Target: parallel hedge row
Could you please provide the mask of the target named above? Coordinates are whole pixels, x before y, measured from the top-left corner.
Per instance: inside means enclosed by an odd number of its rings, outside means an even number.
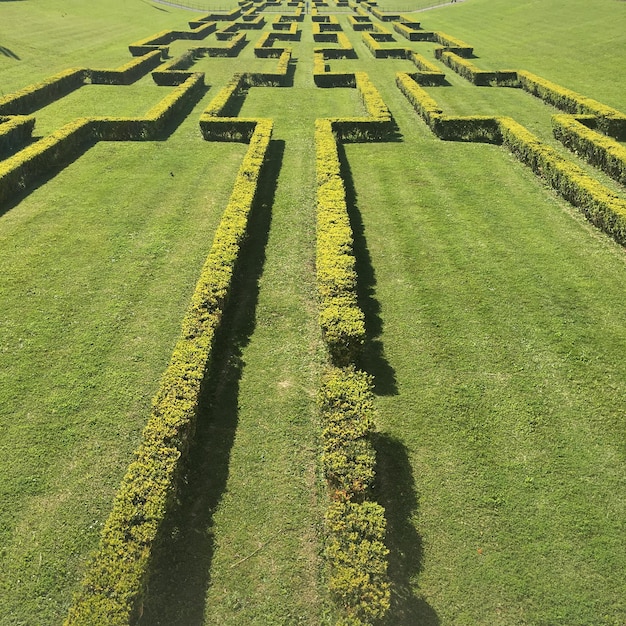
[[[411,61],[418,69],[419,71],[413,75],[418,84],[425,85],[441,85],[445,80],[445,74],[440,71],[438,67],[431,63],[422,56],[411,50],[407,50],[407,60]]]
[[[0,116],[0,158],[13,153],[20,149],[31,140],[33,130],[35,122],[35,118],[31,116],[23,116],[8,116],[6,117]]]
[[[333,363],[342,366],[354,362],[361,350],[365,337],[364,315],[357,303],[355,260],[353,250],[352,231],[347,212],[344,183],[341,174],[336,141],[332,127],[333,121],[319,118],[315,123],[317,194],[317,282],[320,299],[320,325]]]
[[[350,40],[345,33],[341,32],[337,33],[329,33],[329,36],[332,36],[334,41],[338,44],[338,48],[315,48],[314,53],[322,52],[325,59],[358,58]]]
[[[38,178],[69,163],[99,140],[140,140],[155,139],[163,135],[169,125],[187,111],[204,93],[204,73],[193,74],[181,85],[171,92],[151,109],[141,118],[79,118],[0,163],[0,205],[30,186]]]
[[[519,86],[517,71],[512,70],[496,71],[488,71],[482,70],[475,65],[469,60],[460,56],[453,52],[442,49],[435,51],[442,62],[464,78],[470,82],[478,86]]]
[[[193,436],[202,383],[211,361],[215,334],[219,328],[246,233],[249,217],[272,133],[272,121],[259,120],[250,141],[250,145],[239,171],[230,200],[215,234],[213,243],[183,322],[182,331],[153,403],[152,413],[143,433],[142,441],[117,493],[112,511],[104,527],[99,548],[92,560],[82,584],[64,626],[127,626],[135,621],[141,612],[142,599],[149,578],[152,552],[167,514],[174,504],[182,466]]]
[[[560,156],[555,150],[541,142],[525,128],[510,118],[502,117],[481,117],[452,118],[444,116],[437,104],[408,74],[397,73],[397,85],[413,105],[416,111],[426,122],[436,135],[443,139],[502,143],[518,158],[551,185],[559,194],[575,206],[579,207],[589,220],[621,244],[626,244],[626,202],[590,176],[579,167]]]
[[[596,118],[591,116],[587,117],[575,117],[568,115],[553,115],[552,119],[553,135],[571,150],[591,164],[600,168],[617,181],[626,186],[626,147],[614,140],[588,127],[589,124],[596,126]]]
[[[74,68],[65,70],[48,78],[41,82],[24,88],[16,92],[0,98],[0,115],[22,115],[31,113],[67,95],[84,84],[85,76],[85,68]]]
[[[364,315],[357,303],[355,259],[353,251],[353,235],[347,210],[344,186],[332,120],[317,119],[315,129],[317,186],[317,281],[320,300],[320,325],[333,365],[323,380],[318,398],[322,422],[323,455],[322,463],[331,492],[331,503],[325,515],[326,544],[325,552],[330,568],[329,587],[345,613],[337,624],[357,626],[368,624],[386,614],[390,604],[390,586],[387,574],[387,549],[384,543],[386,524],[383,507],[367,499],[375,472],[375,454],[371,441],[374,409],[371,380],[368,375],[355,369],[353,365],[365,339]]]
[[[619,140],[626,140],[626,115],[615,109],[546,80],[529,72],[521,70],[517,72],[520,84],[523,89],[562,110],[573,114],[594,115],[597,119],[597,126],[602,132]]]
[[[213,46],[200,48],[201,51],[212,57],[236,57],[246,44],[247,38],[245,33],[237,33],[231,38],[226,46]]]
[[[160,50],[154,50],[146,55],[133,59],[124,65],[116,69],[85,69],[85,80],[95,84],[124,85],[128,85],[134,83],[156,67],[161,64],[161,54]]]
[[[622,245],[626,245],[626,202],[593,178],[579,167],[560,156],[555,150],[541,142],[525,128],[510,118],[500,118],[499,121],[503,142],[515,156],[548,182],[564,198],[582,211],[590,221],[611,236]]]

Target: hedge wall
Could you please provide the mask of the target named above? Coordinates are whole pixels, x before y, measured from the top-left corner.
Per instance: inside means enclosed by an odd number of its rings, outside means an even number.
[[[561,196],[574,205],[580,208],[589,220],[615,239],[619,244],[626,245],[626,202],[587,174],[579,167],[560,156],[555,150],[541,142],[525,128],[511,118],[500,118],[499,121],[503,142],[513,154],[549,183]]]
[[[596,117],[598,127],[602,132],[619,140],[626,140],[626,115],[617,110],[546,80],[529,72],[519,70],[518,75],[520,85],[524,90],[566,112],[576,114],[588,114]]]
[[[14,116],[4,117],[0,116],[0,159],[15,152],[20,149],[31,140],[33,130],[35,123],[35,118],[31,116]]]
[[[614,140],[589,128],[586,124],[596,125],[596,118],[591,116],[585,119],[581,117],[576,118],[569,115],[553,115],[552,124],[554,136],[573,152],[593,165],[598,167],[621,184],[626,185],[626,147]]]
[[[438,57],[442,62],[464,78],[470,82],[478,86],[503,86],[518,87],[519,83],[517,72],[513,70],[495,71],[485,71],[480,69],[467,59],[460,56],[453,52],[442,49],[437,50]]]
[[[85,84],[86,71],[83,67],[65,70],[36,84],[28,86],[18,91],[0,98],[0,115],[22,115],[31,113],[67,95]]]
[[[161,64],[161,54],[160,50],[153,50],[147,54],[137,58],[133,58],[130,62],[114,70],[100,69],[85,69],[85,79],[93,84],[126,85],[132,84],[144,76],[149,72]]]
[[[99,548],[91,562],[64,626],[127,626],[135,622],[141,612],[142,598],[149,579],[152,552],[167,514],[175,502],[178,481],[190,443],[193,438],[202,382],[211,361],[215,335],[218,331],[247,229],[248,219],[256,194],[258,182],[271,137],[272,121],[259,120],[236,179],[233,192],[214,237],[213,244],[202,271],[182,326],[182,331],[153,403],[152,413],[143,433],[142,441],[117,493],[111,513],[104,527]]]

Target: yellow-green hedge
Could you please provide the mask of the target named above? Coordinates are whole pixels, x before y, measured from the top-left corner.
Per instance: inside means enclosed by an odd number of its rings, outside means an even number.
[[[590,128],[586,124],[596,125],[596,118],[591,116],[586,118],[580,117],[576,118],[570,115],[553,115],[552,119],[553,135],[577,155],[606,172],[610,176],[622,184],[626,186],[626,147],[614,140]]]
[[[559,194],[574,205],[580,208],[589,220],[612,237],[622,245],[626,244],[626,202],[589,175],[576,165],[564,159],[552,148],[541,142],[524,127],[511,118],[498,118],[504,144],[510,149],[513,154],[549,183]]]
[[[518,70],[519,85],[526,91],[566,112],[574,114],[588,114],[596,117],[598,127],[602,132],[619,140],[626,140],[626,115],[619,111],[592,99],[555,84],[543,78],[526,71]]]
[[[35,118],[31,116],[16,115],[18,116],[0,116],[0,157],[4,157],[20,149],[31,140],[33,130],[35,122]]]
[[[202,381],[210,364],[215,334],[219,327],[246,232],[249,214],[255,198],[259,177],[271,137],[272,125],[271,120],[259,120],[236,179],[234,190],[215,234],[213,243],[183,322],[182,331],[153,403],[152,413],[143,433],[142,441],[117,493],[111,513],[104,527],[99,548],[93,557],[64,626],[127,626],[136,620],[141,611],[142,597],[148,582],[152,552],[166,515],[174,502],[180,472],[193,435]]]
[[[84,85],[86,73],[85,68],[71,68],[63,71],[50,77],[39,83],[28,86],[16,92],[7,95],[0,98],[0,115],[21,115],[31,113],[61,98]]]
[[[365,331],[364,316],[357,303],[355,260],[353,253],[353,237],[346,205],[344,184],[341,175],[336,140],[332,130],[332,121],[316,119],[315,128],[317,194],[317,252],[316,257],[317,283],[320,300],[320,325],[331,357],[336,364],[343,365],[354,362],[364,343]]]

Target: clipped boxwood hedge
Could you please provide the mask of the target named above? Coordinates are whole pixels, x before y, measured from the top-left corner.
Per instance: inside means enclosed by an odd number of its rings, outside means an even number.
[[[117,493],[111,513],[104,527],[99,548],[93,558],[64,626],[127,626],[135,621],[141,612],[142,599],[149,577],[152,552],[164,520],[175,500],[179,475],[193,435],[202,382],[211,361],[214,338],[220,324],[247,229],[248,217],[256,195],[258,182],[271,137],[272,125],[271,120],[259,120],[236,179],[233,192],[215,234],[213,244],[202,271],[182,326],[182,331],[153,403],[152,414],[143,432],[142,441]]]

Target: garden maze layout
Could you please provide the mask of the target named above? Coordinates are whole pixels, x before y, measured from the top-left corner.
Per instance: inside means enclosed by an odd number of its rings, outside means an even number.
[[[206,142],[233,141],[249,144],[182,326],[182,331],[162,381],[135,460],[128,469],[103,532],[101,544],[70,611],[66,624],[128,624],[140,615],[155,543],[173,501],[180,469],[193,435],[200,390],[231,286],[271,144],[274,120],[237,115],[251,88],[289,88],[304,61],[297,54],[303,31],[320,45],[314,51],[312,80],[319,89],[356,89],[366,114],[352,117],[320,118],[315,121],[317,188],[317,240],[316,263],[320,325],[331,365],[320,389],[323,455],[321,461],[331,494],[326,519],[326,554],[331,572],[329,586],[350,623],[367,623],[384,615],[389,606],[390,586],[387,576],[384,509],[370,498],[376,458],[371,441],[373,405],[372,379],[354,366],[366,338],[365,317],[358,303],[353,237],[347,206],[341,142],[401,141],[393,116],[366,72],[351,70],[358,58],[352,42],[360,41],[376,60],[399,59],[412,63],[414,72],[395,72],[395,84],[435,135],[443,140],[500,143],[585,214],[589,220],[622,244],[626,243],[626,200],[585,169],[537,138],[519,123],[508,117],[446,115],[433,97],[433,87],[446,86],[445,67],[478,86],[523,89],[563,112],[552,116],[553,133],[564,145],[623,185],[626,180],[626,114],[522,70],[482,71],[473,62],[473,47],[444,33],[424,30],[411,16],[382,13],[373,3],[336,0],[336,7],[320,2],[307,3],[278,1],[244,2],[230,12],[210,13],[189,22],[189,30],[164,31],[128,46],[133,59],[118,69],[69,69],[0,100],[0,206],[6,211],[33,188],[100,141],[144,141],[164,139],[188,116],[205,92],[204,73],[192,71],[202,57],[236,58],[249,41],[254,39],[254,56],[266,62],[268,71],[236,72],[200,115],[199,128]],[[151,72],[155,84],[172,89],[142,117],[81,117],[34,142],[32,136],[37,111],[87,84],[130,85]],[[172,60],[169,45],[182,40],[203,41]],[[436,45],[432,61],[417,51],[422,42]]]

